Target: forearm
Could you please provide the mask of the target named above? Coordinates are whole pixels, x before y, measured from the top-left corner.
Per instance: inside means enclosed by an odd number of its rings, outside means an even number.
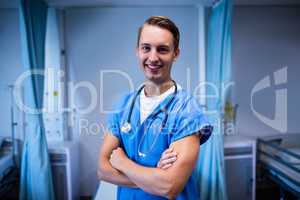
[[[109,162],[110,161],[105,161],[100,164],[97,172],[98,178],[107,182],[109,182],[116,185],[130,187],[137,187],[128,177],[121,172],[114,168],[113,168]]]
[[[173,183],[171,178],[167,176],[166,172],[162,169],[158,168],[145,167],[137,164],[129,159],[127,159],[123,164],[123,165],[119,167],[119,170],[125,175],[134,183],[140,188],[147,192],[152,194],[170,198],[170,194],[172,186]]]

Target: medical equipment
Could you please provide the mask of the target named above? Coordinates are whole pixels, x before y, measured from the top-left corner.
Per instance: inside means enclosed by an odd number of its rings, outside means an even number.
[[[161,120],[162,122],[160,128],[160,132],[165,127],[168,117],[169,113],[167,111],[168,108],[175,98],[175,97],[177,93],[177,85],[175,81],[173,79],[172,82],[173,82],[175,87],[175,91],[173,92],[172,96],[163,108],[159,109],[156,113],[153,114],[151,118],[151,122],[149,126],[147,127],[149,128],[157,118],[158,116],[161,112],[165,113],[165,116],[163,120]],[[141,86],[143,87],[140,87],[133,99],[131,103],[129,112],[128,117],[126,122],[122,125],[121,130],[124,133],[128,133],[132,130],[131,121],[131,117],[133,109],[136,99],[141,92],[145,85]],[[138,146],[138,155],[142,157],[145,157],[153,148],[158,138],[159,134],[156,134],[155,138],[152,143],[152,144],[149,149],[146,153],[144,153],[140,151],[140,147],[144,139],[145,139],[146,133],[144,133]]]
[[[48,142],[49,159],[50,157],[52,175],[55,198],[56,199],[66,200],[70,200],[79,199],[79,160],[79,156],[78,143],[73,141],[65,141],[61,142]]]
[[[9,85],[4,87],[4,89],[9,91],[8,96],[9,94],[9,107],[10,121],[10,125],[11,131],[10,129],[11,136],[0,137],[0,195],[1,199],[14,199],[18,196],[13,193],[18,187],[19,181],[20,183],[19,176],[19,167],[21,155],[22,142],[18,139],[16,139],[16,128],[18,124],[16,120],[15,113],[17,113],[14,102],[14,93],[20,88],[17,88],[13,85]]]
[[[165,122],[161,123],[158,123],[163,121],[161,119],[154,116],[153,116],[150,122],[151,122],[145,129],[145,131],[138,145],[138,155],[142,157],[144,157],[148,154],[153,150],[154,146],[156,143],[159,135],[163,128],[163,126],[162,125],[160,126],[157,124],[163,124]],[[153,133],[151,134],[155,135],[155,136],[151,145],[148,151],[144,152],[141,151],[141,144],[144,142],[146,134],[147,129],[148,130],[151,129]],[[167,119],[167,117],[164,118]],[[155,121],[157,123],[154,123]],[[159,111],[158,113],[160,113]],[[157,120],[159,119],[159,121]],[[154,127],[153,125],[154,124]]]
[[[258,138],[257,148],[258,164],[258,169],[260,170],[259,183],[260,185],[264,184],[262,183],[270,185],[275,183],[280,189],[280,195],[281,199],[285,199],[285,195],[290,194],[294,195],[294,199],[299,199],[300,197],[300,135],[295,133],[291,134],[288,133],[283,135],[276,135],[261,137]]]

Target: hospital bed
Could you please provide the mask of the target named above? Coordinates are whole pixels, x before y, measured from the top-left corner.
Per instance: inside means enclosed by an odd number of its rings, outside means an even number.
[[[286,134],[284,135],[280,135],[268,137],[259,138],[257,142],[257,155],[258,163],[261,167],[263,171],[262,175],[263,174],[270,178],[271,180],[279,186],[281,193],[281,197],[284,198],[285,190],[292,194],[296,197],[300,199],[300,134]]]
[[[13,162],[12,155],[9,153],[4,153],[0,152],[0,180],[2,179],[6,172],[11,166],[12,168]]]
[[[11,149],[7,146],[5,145],[9,143],[7,139],[7,138],[0,137],[0,199],[6,199],[7,195],[11,190],[13,188],[13,184],[14,184],[16,180],[14,176],[11,176],[11,174],[15,174],[13,169],[14,169],[14,160]]]

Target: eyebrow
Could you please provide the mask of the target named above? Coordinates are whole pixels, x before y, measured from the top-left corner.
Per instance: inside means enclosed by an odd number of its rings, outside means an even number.
[[[142,46],[152,46],[148,43],[141,43],[143,44],[139,44]]]
[[[162,48],[166,48],[170,49],[171,47],[167,45],[159,45],[158,47]]]
[[[163,44],[161,45],[156,46],[158,47],[162,48],[160,47],[167,48],[171,48],[171,46]],[[151,44],[147,43],[143,43],[139,45],[143,46],[153,46]]]

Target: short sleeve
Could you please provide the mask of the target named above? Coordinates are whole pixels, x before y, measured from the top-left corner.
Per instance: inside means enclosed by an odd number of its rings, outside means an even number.
[[[119,116],[119,112],[116,112],[114,108],[114,111],[108,114],[107,119],[107,128],[108,132],[113,134],[115,136],[120,140],[120,133]]]
[[[106,127],[108,131],[118,138],[119,140],[121,139],[120,130],[121,117],[122,113],[126,107],[127,106],[126,104],[128,97],[129,96],[124,96],[120,101],[113,106],[113,110],[107,115]]]
[[[178,140],[190,135],[199,134],[201,135],[200,144],[204,144],[209,138],[213,130],[213,126],[210,124],[197,101],[195,99],[191,98],[183,107],[180,112],[177,112],[176,123],[175,129],[171,138],[171,143]]]

